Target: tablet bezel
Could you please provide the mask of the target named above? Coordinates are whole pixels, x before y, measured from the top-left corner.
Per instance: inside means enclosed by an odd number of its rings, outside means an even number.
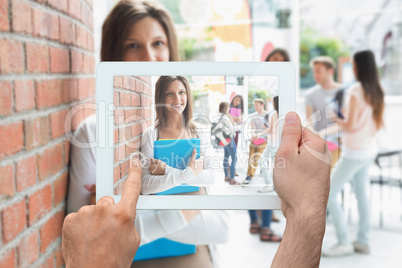
[[[96,164],[96,201],[105,196],[112,196],[116,203],[120,201],[121,195],[113,195],[113,160],[114,155],[113,138],[114,132],[112,126],[106,131],[108,125],[114,126],[113,110],[109,109],[113,103],[113,76],[145,76],[178,75],[221,76],[278,76],[279,118],[283,118],[289,111],[296,111],[296,74],[294,65],[289,62],[183,62],[102,62],[97,65],[96,72],[96,99],[97,107],[96,111],[97,125],[96,137],[97,137]],[[227,209],[233,210],[242,209],[280,209],[280,200],[276,194],[259,194],[254,195],[175,195],[169,196],[141,195],[136,209]],[[282,132],[283,120],[279,120],[279,132]]]

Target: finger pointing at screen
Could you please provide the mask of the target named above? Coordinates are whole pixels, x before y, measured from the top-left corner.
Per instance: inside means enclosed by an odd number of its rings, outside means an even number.
[[[127,179],[125,183],[121,200],[118,204],[115,204],[113,198],[108,196],[100,199],[96,205],[84,206],[76,213],[72,213],[67,216],[64,221],[62,233],[62,250],[64,259],[67,267],[130,267],[140,243],[140,238],[135,228],[136,207],[141,187],[141,165],[139,159],[133,159],[131,165]]]

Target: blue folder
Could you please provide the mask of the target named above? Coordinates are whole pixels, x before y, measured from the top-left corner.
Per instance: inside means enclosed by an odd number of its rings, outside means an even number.
[[[164,161],[168,165],[175,168],[183,170],[187,167],[192,155],[194,147],[197,150],[196,157],[197,160],[200,156],[200,139],[195,138],[193,139],[165,140],[154,141],[154,158]],[[156,193],[156,195],[167,195],[184,193],[193,192],[199,191],[199,187],[188,185],[184,183],[179,186],[177,186],[162,192]]]
[[[178,140],[162,140],[154,141],[154,158],[164,161],[167,164],[172,167],[183,170],[187,167],[192,155],[193,150],[195,147],[197,151],[196,158],[197,160],[200,156],[200,139],[182,139]],[[177,242],[166,238],[161,238],[147,244],[140,246],[137,251],[134,261],[172,257],[194,254],[196,251],[196,246],[194,245]],[[156,195],[166,195],[184,193],[199,191],[199,187],[188,185],[184,183],[179,186],[177,186],[162,192],[156,193]]]
[[[178,242],[164,238],[161,238],[154,241],[144,245],[140,246],[137,251],[135,256],[134,261],[138,261],[152,259],[157,259],[161,258],[181,256],[185,255],[194,254],[196,251],[196,245],[187,244]]]

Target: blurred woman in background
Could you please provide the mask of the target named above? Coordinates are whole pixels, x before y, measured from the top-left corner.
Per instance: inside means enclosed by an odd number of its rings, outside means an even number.
[[[333,119],[343,129],[342,138],[342,151],[338,166],[334,170],[332,174],[331,184],[328,205],[328,210],[333,220],[337,235],[338,243],[329,249],[323,252],[323,255],[330,257],[348,255],[354,252],[363,253],[369,253],[370,214],[369,203],[367,192],[367,188],[369,184],[369,170],[379,150],[375,137],[378,130],[383,126],[384,98],[384,94],[379,81],[374,54],[369,50],[357,52],[353,58],[353,70],[357,82],[348,89],[343,113],[346,119],[341,119],[333,112]],[[349,237],[347,225],[341,206],[337,201],[337,194],[342,191],[344,184],[349,181],[352,181],[354,191],[358,202],[359,222],[359,228],[356,242],[352,244]]]

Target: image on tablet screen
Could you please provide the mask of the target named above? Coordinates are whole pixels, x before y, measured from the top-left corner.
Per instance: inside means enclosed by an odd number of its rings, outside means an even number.
[[[229,195],[274,194],[272,178],[273,163],[278,145],[278,125],[279,119],[278,76],[114,76],[113,84],[114,122],[114,165],[113,192],[117,195],[121,194],[132,157],[138,157],[143,165],[142,195]]]

